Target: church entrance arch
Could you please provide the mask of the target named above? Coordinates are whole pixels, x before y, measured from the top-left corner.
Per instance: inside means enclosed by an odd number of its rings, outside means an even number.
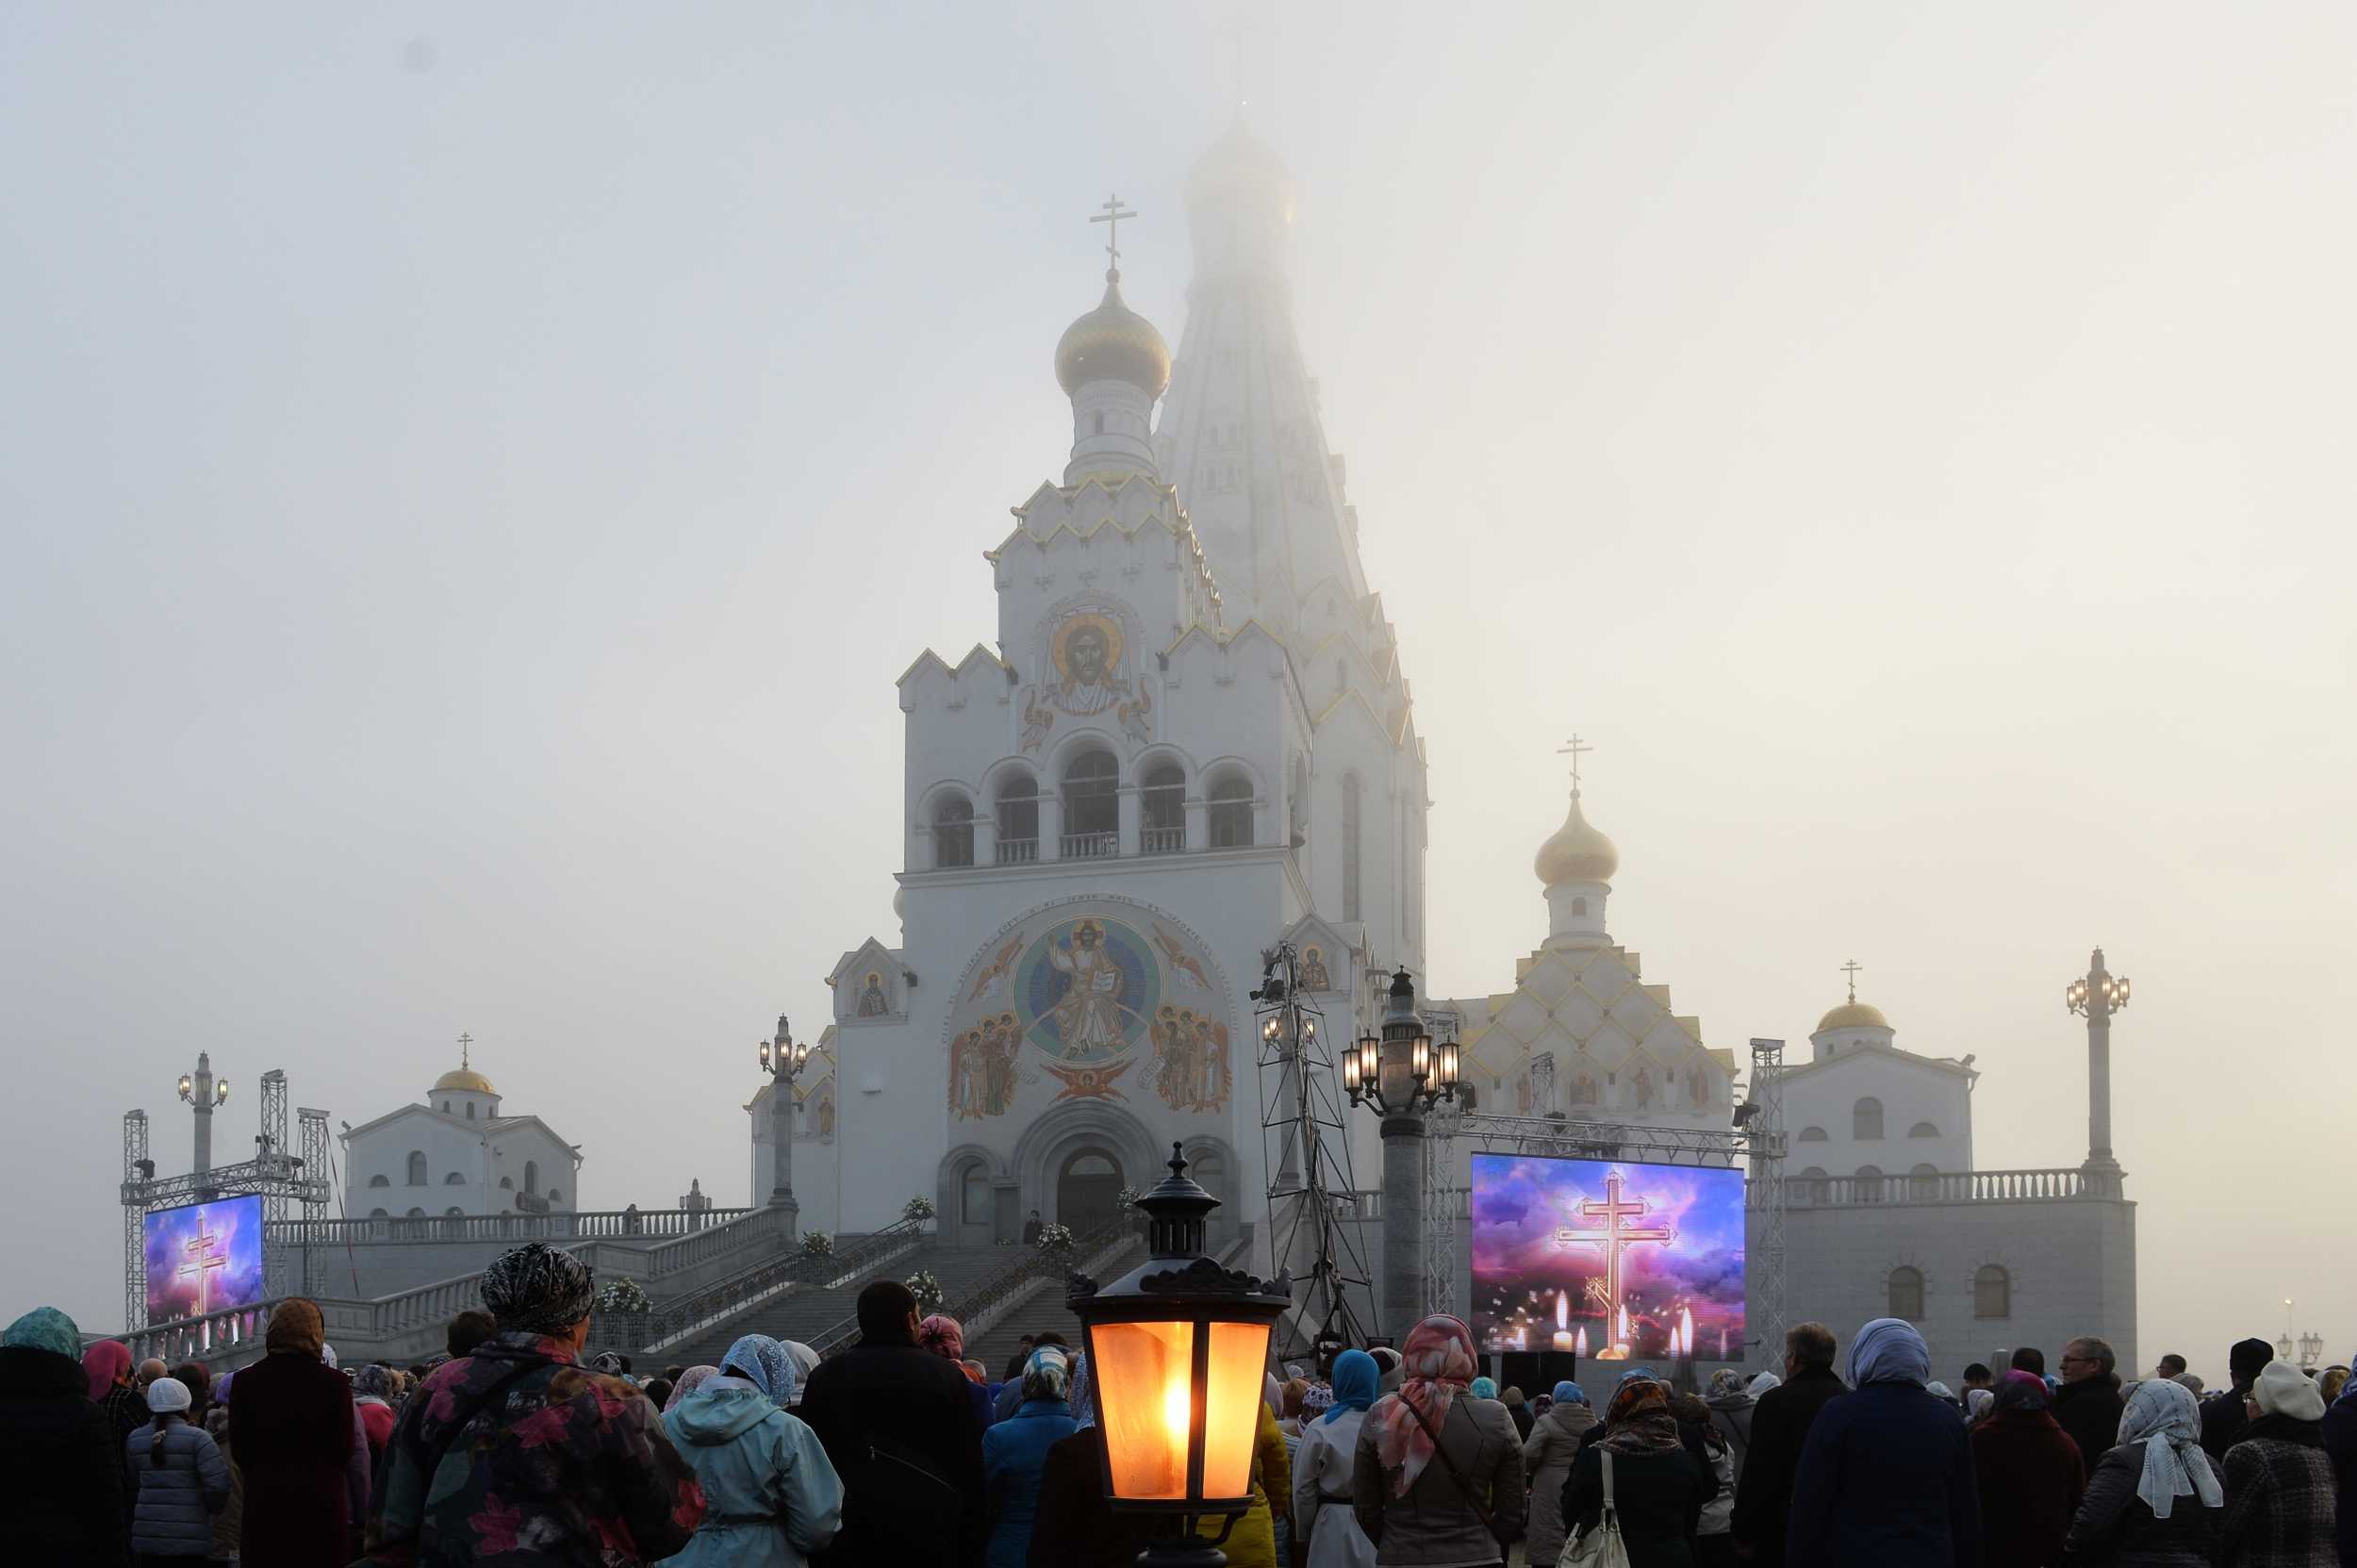
[[[1064,1159],[1057,1179],[1055,1218],[1080,1237],[1103,1227],[1117,1217],[1124,1177],[1118,1155],[1104,1147],[1093,1146],[1076,1150]]]

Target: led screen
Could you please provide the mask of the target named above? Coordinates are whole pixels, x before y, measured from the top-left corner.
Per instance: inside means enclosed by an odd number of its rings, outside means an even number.
[[[1741,1361],[1745,1355],[1744,1178],[1740,1170],[1478,1153],[1472,1158],[1472,1329],[1486,1350],[1498,1351],[1564,1349],[1601,1362],[1660,1361],[1684,1353],[1705,1361]]]
[[[264,1297],[262,1198],[240,1197],[146,1213],[143,1228],[148,1323],[154,1325],[249,1304]]]

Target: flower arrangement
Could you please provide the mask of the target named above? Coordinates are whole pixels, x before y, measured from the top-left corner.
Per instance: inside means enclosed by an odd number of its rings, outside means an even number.
[[[651,1310],[651,1302],[640,1285],[634,1279],[624,1278],[610,1281],[599,1290],[595,1298],[595,1305],[599,1310],[609,1312],[642,1313]]]
[[[1142,1190],[1132,1187],[1124,1187],[1117,1193],[1117,1206],[1126,1211],[1134,1206],[1143,1196]]]
[[[820,1258],[832,1256],[834,1250],[833,1240],[830,1233],[820,1230],[814,1230],[804,1233],[799,1247],[799,1254],[804,1257]]]
[[[916,1195],[908,1199],[903,1208],[903,1215],[905,1219],[920,1221],[931,1218],[936,1214],[936,1206],[931,1199],[921,1195]]]
[[[1051,1223],[1042,1227],[1037,1245],[1041,1251],[1053,1254],[1070,1253],[1075,1245],[1075,1238],[1069,1228],[1063,1225]]]
[[[945,1301],[945,1293],[937,1279],[931,1271],[920,1269],[907,1278],[904,1282],[915,1297],[920,1313],[929,1314],[940,1311]]]

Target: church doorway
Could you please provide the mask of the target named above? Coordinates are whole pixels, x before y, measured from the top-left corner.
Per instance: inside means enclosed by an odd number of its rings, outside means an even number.
[[[1117,1156],[1101,1147],[1086,1147],[1074,1152],[1063,1163],[1057,1180],[1055,1220],[1079,1237],[1110,1223],[1117,1216],[1123,1178]]]

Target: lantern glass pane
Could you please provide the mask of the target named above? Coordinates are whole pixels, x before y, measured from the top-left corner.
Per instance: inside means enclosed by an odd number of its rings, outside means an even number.
[[[1215,1322],[1207,1326],[1210,1334],[1203,1494],[1205,1498],[1237,1498],[1250,1494],[1252,1460],[1259,1434],[1259,1410],[1261,1404],[1271,1326],[1264,1322]]]
[[[1094,1349],[1090,1369],[1105,1431],[1113,1495],[1130,1500],[1183,1500],[1186,1495],[1190,1421],[1193,1323],[1181,1321],[1103,1323],[1090,1329]]]

